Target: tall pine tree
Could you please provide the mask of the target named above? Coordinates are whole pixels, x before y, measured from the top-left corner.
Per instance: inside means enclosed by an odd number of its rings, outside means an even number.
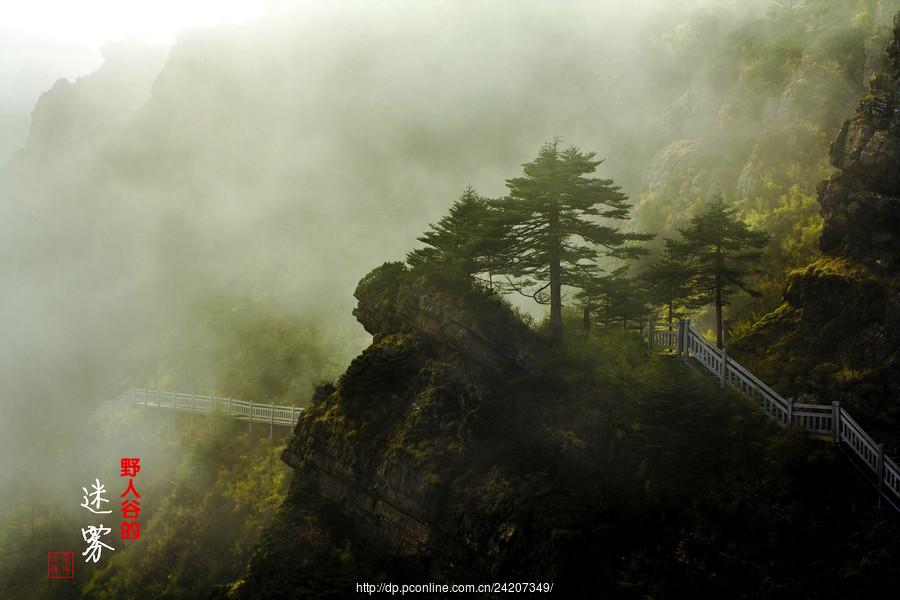
[[[642,249],[629,242],[651,240],[651,235],[625,232],[609,222],[627,220],[631,206],[625,194],[611,180],[588,177],[602,161],[594,159],[595,153],[586,153],[573,146],[560,151],[558,139],[544,145],[535,160],[523,165],[523,176],[507,180],[510,195],[500,201],[502,219],[510,229],[510,250],[513,257],[506,270],[508,284],[512,289],[550,306],[551,333],[556,340],[562,337],[562,286],[578,286],[580,269],[602,255],[624,258],[642,253]]]
[[[596,314],[601,322],[608,327],[613,320],[621,319],[626,329],[629,321],[638,320],[640,323],[648,310],[647,303],[648,294],[643,281],[630,277],[628,272],[631,265],[624,265],[606,274],[590,274],[578,283],[580,289],[575,296],[583,310],[583,325],[586,331],[591,329],[591,315]]]
[[[430,265],[467,276],[486,275],[488,284],[492,284],[492,274],[504,266],[506,259],[505,249],[508,242],[508,229],[499,217],[499,210],[490,200],[479,195],[470,185],[452,206],[447,214],[417,239],[427,246],[408,253],[407,262],[412,266]]]
[[[676,305],[687,306],[694,306],[689,300],[692,293],[692,285],[691,278],[693,274],[690,265],[671,256],[671,252],[667,249],[664,255],[651,262],[639,276],[646,284],[649,302],[654,306],[666,308],[667,323],[671,324]]]
[[[738,289],[757,297],[759,292],[751,288],[747,282],[749,275],[762,273],[753,266],[763,257],[761,250],[769,242],[769,234],[754,230],[734,215],[734,210],[726,206],[721,194],[714,197],[704,211],[692,218],[688,227],[680,230],[681,238],[677,240],[666,240],[667,249],[673,258],[684,261],[690,265],[693,276],[692,281],[696,297],[705,304],[711,303],[715,304],[717,345],[721,348],[723,344],[722,313],[723,306],[729,304],[730,298]]]

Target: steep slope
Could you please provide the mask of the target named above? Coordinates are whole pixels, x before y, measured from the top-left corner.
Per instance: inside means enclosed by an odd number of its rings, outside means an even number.
[[[398,584],[522,582],[553,583],[556,594],[568,598],[714,597],[751,598],[796,597],[800,590],[827,598],[864,597],[875,589],[900,589],[894,575],[898,557],[890,542],[900,523],[871,508],[871,492],[829,446],[796,436],[783,437],[778,428],[741,399],[727,395],[675,362],[647,358],[642,343],[623,332],[601,339],[571,338],[565,348],[553,347],[521,323],[497,298],[468,284],[388,263],[364,277],[357,289],[357,318],[375,336],[372,345],[359,355],[336,383],[322,385],[296,428],[282,459],[295,470],[291,491],[241,579],[214,592],[220,598],[331,598],[356,593],[356,584],[382,582]]]
[[[872,78],[869,94],[860,100],[855,115],[844,124],[831,149],[831,162],[840,171],[819,186],[818,195],[824,221],[821,243],[822,259],[791,274],[781,307],[761,321],[733,347],[741,354],[751,357],[765,379],[775,381],[798,396],[825,401],[838,400],[846,403],[888,442],[900,443],[900,310],[900,14],[894,20],[893,40],[888,47],[888,69]]]
[[[806,264],[816,256],[822,224],[816,196],[816,184],[834,172],[826,157],[830,141],[865,89],[869,78],[882,64],[883,49],[890,37],[890,16],[900,5],[896,0],[862,0],[853,3],[840,0],[821,0],[814,2],[772,2],[764,18],[749,20],[732,30],[695,21],[667,35],[686,38],[674,48],[674,55],[694,69],[682,77],[683,95],[672,106],[660,128],[672,136],[646,165],[641,193],[634,195],[639,226],[659,234],[656,244],[673,235],[717,193],[722,193],[743,219],[773,235],[772,243],[765,249],[766,271],[753,286],[764,293],[759,297],[738,296],[729,311],[733,321],[747,319],[752,314],[763,314],[779,303],[788,271]],[[703,40],[715,40],[716,50],[711,53]]]

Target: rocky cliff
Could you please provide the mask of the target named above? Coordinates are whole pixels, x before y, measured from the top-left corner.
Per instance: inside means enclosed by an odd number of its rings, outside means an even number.
[[[738,398],[720,395],[719,389],[672,362],[646,356],[643,342],[618,329],[602,338],[568,337],[564,347],[549,345],[496,296],[468,282],[388,263],[364,277],[356,290],[356,317],[374,339],[336,382],[320,386],[281,457],[295,471],[290,493],[242,577],[214,598],[336,598],[355,594],[357,583],[428,583],[553,582],[558,598],[726,597],[745,598],[795,597],[801,591],[837,589],[841,597],[864,597],[898,559],[884,544],[897,528],[868,519],[869,488],[826,446],[801,437],[783,439],[779,429]],[[814,563],[814,583],[796,574],[807,574]],[[857,544],[873,544],[862,553]]]
[[[363,533],[384,551],[397,556],[430,556],[462,567],[479,565],[478,551],[501,540],[476,539],[479,533],[470,529],[460,489],[476,482],[464,481],[467,470],[479,460],[469,443],[472,437],[486,439],[494,425],[491,406],[502,402],[495,395],[503,379],[525,377],[536,370],[546,345],[497,301],[472,289],[464,300],[419,277],[412,277],[401,264],[387,264],[361,280],[355,294],[360,304],[353,314],[374,337],[373,344],[354,360],[337,385],[320,387],[314,406],[309,408],[284,454],[284,461],[314,481],[321,496],[341,503]]]
[[[755,363],[764,378],[778,382],[783,389],[806,400],[842,401],[889,443],[897,444],[900,427],[900,14],[895,18],[893,38],[887,49],[886,71],[871,78],[870,93],[861,99],[854,116],[845,122],[831,148],[831,163],[840,170],[817,188],[824,222],[820,260],[791,274],[780,309],[762,319],[747,336],[735,343],[735,350]]]
[[[543,367],[550,362],[548,342],[530,329],[494,295],[463,282],[446,281],[440,275],[408,271],[401,263],[388,263],[363,278],[354,293],[359,303],[353,314],[373,337],[372,345],[356,358],[337,382],[319,387],[282,457],[295,470],[294,505],[319,507],[308,518],[318,524],[329,513],[327,531],[342,530],[365,553],[369,565],[375,557],[401,568],[407,583],[429,576],[459,582],[523,575],[560,546],[559,540],[538,538],[540,512],[556,494],[549,471],[582,455],[584,442],[571,430],[562,431],[548,414],[558,408],[539,401],[549,397]],[[571,514],[559,516],[560,528],[576,531]],[[544,566],[552,572],[562,567],[556,558]]]
[[[870,93],[861,100],[854,116],[845,122],[831,149],[831,163],[841,171],[819,186],[819,198],[825,223],[821,240],[821,249],[826,255],[846,257],[879,273],[900,274],[900,13],[894,22],[894,36],[887,49],[888,61],[886,71],[875,75],[870,82]]]

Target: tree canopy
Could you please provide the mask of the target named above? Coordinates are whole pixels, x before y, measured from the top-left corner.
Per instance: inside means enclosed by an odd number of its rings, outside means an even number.
[[[667,322],[671,323],[676,310],[676,306],[694,306],[690,301],[692,293],[691,281],[692,273],[690,265],[673,257],[668,247],[662,257],[655,258],[644,270],[640,276],[646,285],[648,300],[651,305],[665,308]]]
[[[417,239],[428,247],[414,250],[407,255],[407,262],[413,267],[424,265],[436,265],[467,276],[486,274],[490,283],[494,272],[501,269],[506,260],[505,249],[508,243],[507,228],[499,217],[499,209],[494,201],[481,196],[469,185],[453,204],[446,215]]]
[[[667,250],[674,259],[685,261],[691,268],[691,282],[695,297],[704,304],[715,303],[717,343],[720,348],[723,343],[722,320],[722,308],[729,303],[733,294],[739,290],[755,296],[760,293],[748,285],[750,275],[763,273],[754,266],[762,257],[762,249],[769,243],[769,235],[765,232],[754,230],[735,216],[733,209],[727,206],[721,194],[716,194],[702,212],[692,218],[688,227],[679,230],[680,240],[666,239]]]
[[[544,145],[534,160],[523,165],[523,175],[506,181],[509,195],[499,201],[501,220],[509,228],[510,244],[508,250],[512,259],[506,268],[507,282],[512,289],[531,297],[537,302],[550,305],[551,332],[554,338],[560,338],[562,333],[562,287],[582,284],[584,268],[602,256],[626,258],[643,253],[643,249],[633,243],[651,239],[653,235],[625,232],[614,222],[628,219],[631,206],[627,197],[612,180],[589,177],[603,161],[595,159],[595,153],[582,151],[574,146],[561,150],[557,139]]]

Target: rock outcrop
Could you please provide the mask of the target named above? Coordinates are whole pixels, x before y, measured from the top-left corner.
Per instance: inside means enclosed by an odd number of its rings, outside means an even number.
[[[892,273],[900,273],[900,36],[900,15],[894,22],[894,37],[888,48],[889,70],[872,78],[869,95],[861,100],[854,116],[846,121],[831,149],[831,162],[841,171],[819,187],[819,197],[825,222],[820,247],[825,255],[844,256],[878,271]]]
[[[322,498],[339,503],[357,535],[388,556],[430,560],[458,573],[476,572],[486,569],[487,548],[500,540],[475,540],[477,525],[463,505],[472,498],[465,490],[476,483],[465,479],[478,472],[479,458],[472,454],[492,428],[496,410],[503,402],[495,392],[510,379],[532,377],[546,360],[546,344],[494,296],[466,284],[456,289],[453,282],[437,281],[434,276],[411,273],[400,263],[388,263],[363,278],[354,294],[359,302],[353,314],[373,337],[373,344],[355,359],[336,385],[321,386],[282,457]],[[510,538],[516,528],[511,524],[504,535]]]
[[[563,346],[549,346],[496,297],[470,284],[388,263],[366,276],[356,290],[356,316],[375,339],[335,383],[320,386],[281,457],[294,471],[290,494],[263,537],[244,576],[216,598],[332,598],[353,595],[362,581],[407,585],[505,582],[554,583],[553,592],[564,598],[712,597],[761,598],[793,597],[833,587],[837,573],[851,572],[840,597],[867,597],[893,563],[890,550],[874,561],[845,544],[868,526],[848,517],[867,484],[850,472],[836,474],[832,448],[799,436],[782,440],[780,430],[742,400],[723,398],[717,386],[685,376],[683,365],[647,356],[641,340],[615,329],[600,341],[575,335]],[[876,549],[895,542],[889,528],[877,537]],[[759,580],[774,582],[760,595]],[[834,486],[835,476],[848,485]]]
[[[807,401],[841,401],[894,451],[900,447],[900,409],[900,14],[894,19],[894,35],[887,51],[887,72],[872,77],[870,93],[861,100],[854,116],[846,121],[831,147],[831,162],[839,171],[817,188],[824,224],[820,245],[824,258],[791,274],[781,307],[755,325],[751,332],[733,344],[737,355],[749,361],[764,379],[775,382],[784,392]]]

